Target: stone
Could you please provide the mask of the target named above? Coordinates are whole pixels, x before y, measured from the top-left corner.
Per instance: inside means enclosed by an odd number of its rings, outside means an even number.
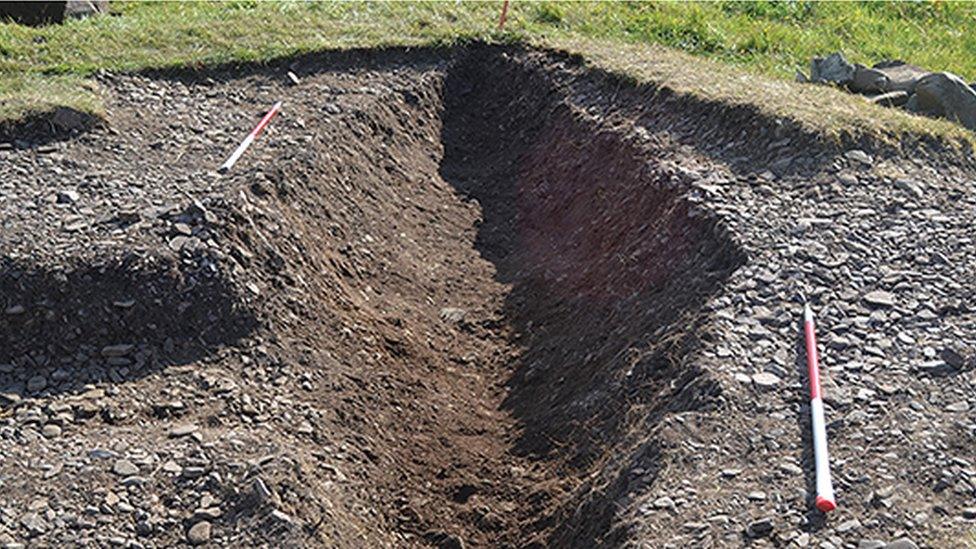
[[[129,460],[123,459],[118,459],[113,466],[113,472],[117,475],[127,477],[138,474],[139,470],[137,466]]]
[[[296,85],[296,86],[300,84],[300,80],[297,75],[293,72],[292,71],[288,71],[287,73],[287,77],[291,83],[292,85]]]
[[[828,82],[845,85],[853,81],[855,70],[855,66],[846,61],[841,53],[836,52],[824,58],[814,57],[811,62],[811,69],[810,80],[814,82]]]
[[[969,129],[976,130],[976,92],[964,81],[954,74],[943,72],[931,74],[921,79],[917,84],[915,92],[916,108],[921,112],[935,116],[943,116],[948,119],[959,123]]]
[[[281,511],[276,509],[271,512],[270,516],[276,520],[280,522],[288,524],[292,524],[293,520],[291,516]]]
[[[774,374],[766,372],[762,372],[753,375],[752,378],[753,383],[757,386],[764,389],[769,389],[778,385],[781,381],[779,377]]]
[[[885,549],[918,549],[918,546],[909,538],[903,537],[888,543]]]
[[[976,519],[976,507],[968,507],[963,509],[962,510],[962,515],[964,519],[971,520]]]
[[[29,536],[35,536],[43,533],[50,529],[50,525],[43,517],[37,513],[31,512],[22,516],[20,520],[21,526],[27,531]]]
[[[169,431],[169,437],[173,438],[177,438],[187,436],[192,434],[198,431],[198,426],[191,424],[187,424],[183,425],[180,425],[173,428]]]
[[[948,405],[946,408],[947,411],[960,413],[969,411],[970,407],[966,401],[960,401]]]
[[[277,496],[266,484],[261,478],[255,478],[251,487],[252,497],[255,503],[260,504],[268,504],[266,503],[276,504],[278,500]]]
[[[206,521],[200,521],[193,525],[187,532],[187,540],[194,545],[199,545],[209,541],[212,533],[212,526],[210,522]]]
[[[774,528],[772,518],[766,517],[754,521],[748,524],[746,530],[746,534],[750,537],[757,538],[766,536],[772,532]]]
[[[28,379],[26,387],[28,391],[34,393],[38,392],[42,390],[47,386],[47,382],[46,378],[42,375],[36,375]]]
[[[886,61],[874,65],[871,69],[882,74],[886,77],[887,81],[884,91],[904,91],[910,95],[914,92],[918,81],[931,73],[931,71],[900,61]]]
[[[653,503],[653,506],[658,509],[675,509],[675,503],[673,499],[669,497],[665,496],[656,499]]]
[[[958,352],[950,348],[944,348],[939,352],[939,357],[948,365],[957,370],[960,370],[964,368],[966,362],[964,357]]]
[[[54,438],[60,436],[62,433],[62,429],[59,425],[49,423],[44,426],[42,430],[42,435],[47,438]]]
[[[875,93],[888,91],[889,80],[886,74],[876,69],[870,68],[856,63],[852,79],[848,85],[851,90],[858,93]]]
[[[872,157],[863,151],[858,149],[853,149],[846,152],[844,156],[848,159],[865,165],[871,165],[873,161]]]
[[[461,322],[464,318],[467,312],[463,309],[449,307],[440,309],[439,317],[446,322],[456,323]]]
[[[910,96],[907,92],[901,91],[892,91],[871,97],[870,101],[881,106],[892,107],[905,105],[908,101]]]
[[[206,508],[199,508],[195,510],[191,518],[192,521],[207,520],[213,520],[219,518],[222,514],[221,510],[217,507],[208,507]]]
[[[63,190],[59,192],[58,191],[56,199],[57,203],[65,204],[69,204],[77,202],[80,198],[80,194],[73,190]]]
[[[895,302],[895,298],[893,294],[885,291],[877,290],[864,295],[863,300],[868,304],[875,307],[893,307]]]
[[[123,357],[129,354],[134,349],[134,345],[130,344],[117,344],[115,345],[111,345],[104,347],[101,351],[102,356],[107,357]]]
[[[884,549],[886,545],[884,541],[878,540],[863,539],[858,542],[857,549]]]

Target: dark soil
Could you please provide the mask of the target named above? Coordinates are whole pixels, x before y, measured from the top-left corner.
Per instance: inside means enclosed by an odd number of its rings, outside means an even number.
[[[2,407],[0,535],[46,543],[169,545],[186,542],[191,525],[213,523],[208,543],[224,546],[594,546],[679,539],[743,541],[743,523],[706,539],[697,525],[725,507],[696,507],[686,496],[670,518],[646,518],[662,490],[699,469],[674,425],[693,432],[722,431],[723,416],[744,436],[758,428],[743,423],[765,407],[735,408],[723,394],[732,378],[710,370],[718,307],[740,300],[726,285],[746,259],[745,230],[731,231],[727,219],[739,219],[746,206],[701,199],[717,173],[738,175],[746,189],[763,185],[767,163],[782,157],[784,138],[798,157],[781,174],[795,178],[834,177],[823,166],[841,157],[835,145],[806,150],[810,137],[734,109],[715,125],[744,130],[716,135],[703,125],[687,126],[682,113],[714,109],[655,89],[635,88],[555,54],[475,47],[451,51],[362,51],[303,57],[265,67],[104,77],[110,94],[108,127],[31,148],[29,132],[3,151],[0,259],[0,403]],[[280,98],[285,110],[228,176],[213,172],[266,108]],[[768,542],[782,545],[810,526],[779,526]],[[736,448],[720,451],[712,464],[743,467]],[[137,475],[111,473],[120,458],[136,464]],[[875,524],[879,536],[897,533],[893,522]],[[806,513],[801,500],[788,514]],[[302,80],[291,86],[288,69]]]

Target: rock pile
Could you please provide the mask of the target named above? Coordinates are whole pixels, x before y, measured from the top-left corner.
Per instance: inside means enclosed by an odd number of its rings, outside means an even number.
[[[824,57],[816,57],[811,61],[810,76],[797,72],[797,81],[839,85],[855,93],[867,95],[872,102],[885,106],[901,107],[911,112],[936,117],[943,117],[956,122],[970,129],[976,130],[976,83],[968,84],[957,75],[947,72],[934,72],[897,60],[880,62],[871,67],[849,63],[840,52]]]

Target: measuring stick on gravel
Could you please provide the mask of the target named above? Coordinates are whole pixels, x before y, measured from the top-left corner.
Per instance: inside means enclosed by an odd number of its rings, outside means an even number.
[[[278,101],[273,106],[262,118],[253,130],[249,133],[232,154],[218,169],[218,173],[225,173],[230,170],[248,148],[268,124],[271,120],[280,110],[282,102]]]
[[[816,508],[825,513],[836,509],[830,473],[825,424],[824,410],[819,375],[818,354],[813,315],[808,304],[804,304],[804,329],[808,370],[811,398],[811,409],[817,495],[815,501]]]

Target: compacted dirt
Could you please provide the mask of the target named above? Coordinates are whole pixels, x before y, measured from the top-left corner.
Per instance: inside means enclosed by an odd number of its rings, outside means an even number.
[[[50,135],[37,119],[0,148],[0,543],[9,546],[438,546],[782,546],[861,547],[962,546],[975,540],[976,315],[970,305],[976,272],[972,157],[908,139],[901,151],[882,143],[830,144],[745,108],[705,103],[651,87],[635,87],[554,53],[477,46],[459,50],[361,51],[316,55],[261,67],[102,77],[109,122],[79,135]],[[829,429],[840,509],[829,518],[811,510],[812,462],[798,322],[803,298],[817,309],[824,356]],[[229,174],[214,171],[267,107],[283,99],[283,113]]]

